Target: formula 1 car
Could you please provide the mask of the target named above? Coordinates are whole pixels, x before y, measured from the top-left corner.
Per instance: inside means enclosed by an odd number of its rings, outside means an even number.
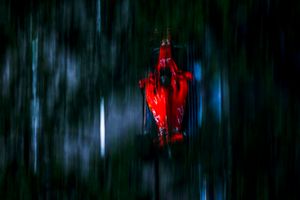
[[[147,77],[139,81],[139,86],[143,93],[144,99],[144,123],[143,128],[146,135],[152,135],[152,141],[155,147],[161,148],[178,143],[184,142],[185,138],[185,128],[183,124],[185,114],[188,89],[188,83],[193,77],[191,73],[179,69],[172,57],[172,48],[170,39],[163,39],[160,45],[157,64]]]

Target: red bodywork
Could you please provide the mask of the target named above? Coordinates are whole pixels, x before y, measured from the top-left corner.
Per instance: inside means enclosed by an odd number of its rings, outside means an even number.
[[[147,78],[140,80],[139,84],[140,88],[145,90],[145,96],[147,104],[155,120],[158,130],[158,141],[160,146],[167,144],[176,142],[183,141],[183,134],[182,125],[185,108],[186,101],[188,90],[188,80],[192,80],[192,74],[189,72],[185,72],[180,70],[172,58],[171,51],[171,46],[168,40],[163,41],[160,47],[159,54],[158,62],[155,67],[154,72],[149,74]],[[161,72],[166,69],[170,72],[169,81],[169,85],[163,85],[160,78],[161,76]]]

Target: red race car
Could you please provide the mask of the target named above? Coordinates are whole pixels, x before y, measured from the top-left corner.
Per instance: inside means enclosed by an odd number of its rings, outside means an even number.
[[[180,70],[172,57],[171,50],[171,44],[169,39],[163,39],[159,51],[158,61],[153,71],[149,75],[148,77],[139,81],[139,86],[144,92],[146,108],[154,120],[156,125],[155,129],[156,135],[154,141],[159,147],[183,141],[184,139],[183,120],[185,112],[186,101],[188,92],[188,82],[193,77],[191,73]],[[147,131],[149,126],[145,126],[144,130]],[[148,120],[149,116],[145,119]]]

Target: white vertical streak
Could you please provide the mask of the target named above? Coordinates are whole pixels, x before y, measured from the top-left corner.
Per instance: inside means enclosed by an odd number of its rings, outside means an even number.
[[[102,96],[100,104],[100,147],[101,157],[104,157],[105,153],[105,116],[104,103],[104,99]]]
[[[97,32],[100,33],[101,31],[101,1],[99,0],[97,0],[97,20],[96,18]]]
[[[32,123],[33,137],[32,142],[33,142],[34,162],[34,172],[36,172],[37,168],[38,147],[37,141],[37,137],[38,131],[37,132],[38,127],[39,109],[39,100],[37,94],[37,73],[38,53],[38,38],[37,38],[32,41],[32,99],[32,111],[31,109],[32,115]]]
[[[222,88],[221,81],[221,75],[219,76],[218,85],[218,106],[219,114],[218,112],[219,116],[219,121],[221,121],[222,115],[222,90],[221,86]]]

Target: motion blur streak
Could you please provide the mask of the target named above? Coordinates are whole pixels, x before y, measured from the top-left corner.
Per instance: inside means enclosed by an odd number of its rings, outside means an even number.
[[[300,199],[299,187],[300,181],[300,40],[300,1],[262,0],[241,1],[229,0],[175,0],[0,0],[0,199],[199,199]],[[151,116],[144,122],[151,122],[152,116],[143,111],[143,94],[139,87],[138,81],[149,74],[157,63],[160,43],[166,36],[171,38],[172,57],[181,70],[191,72],[194,78],[188,82],[187,102],[183,124],[184,144],[168,147],[168,152],[152,148],[154,137],[143,138],[143,116]],[[149,124],[149,132],[157,135],[157,130]],[[172,157],[166,156],[171,151]]]
[[[37,94],[37,84],[38,76],[37,78],[38,56],[38,38],[37,38],[32,41],[32,106],[32,125],[33,135],[32,133],[33,142],[34,166],[34,171],[35,173],[37,169],[38,155],[38,135],[39,115],[39,100]]]
[[[104,157],[105,155],[105,113],[104,102],[104,98],[101,98],[100,109],[100,135],[101,151],[101,157]]]

